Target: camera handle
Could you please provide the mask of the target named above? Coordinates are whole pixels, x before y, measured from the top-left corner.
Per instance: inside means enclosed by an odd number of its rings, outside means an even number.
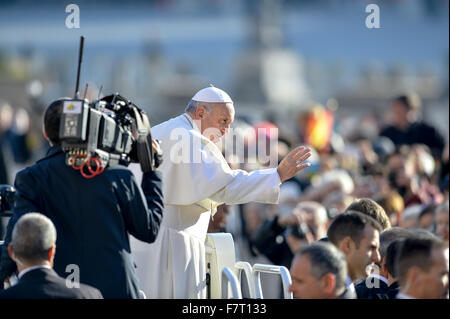
[[[134,106],[134,110],[136,121],[137,130],[138,134],[136,148],[137,146],[137,155],[139,162],[141,166],[142,172],[150,172],[154,170],[153,160],[154,156],[152,144],[152,139],[149,121],[146,114],[141,114]]]

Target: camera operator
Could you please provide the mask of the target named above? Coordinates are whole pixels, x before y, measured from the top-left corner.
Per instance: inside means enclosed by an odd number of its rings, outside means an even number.
[[[58,249],[54,262],[54,269],[60,276],[77,279],[82,283],[98,288],[105,298],[139,298],[139,287],[129,243],[129,233],[140,240],[151,243],[155,240],[162,220],[163,205],[161,173],[157,171],[146,172],[143,177],[142,188],[138,185],[132,172],[122,165],[110,165],[99,175],[91,179],[86,179],[65,163],[65,154],[62,150],[59,135],[60,124],[64,101],[69,99],[64,98],[56,101],[47,107],[44,116],[44,135],[52,146],[46,156],[34,165],[23,170],[17,174],[15,181],[17,196],[13,215],[8,224],[6,237],[2,250],[0,268],[0,281],[2,282],[16,271],[14,262],[10,259],[6,250],[11,240],[12,230],[17,220],[23,215],[30,212],[39,212],[50,218],[54,224],[59,235],[56,244]],[[158,143],[153,141],[154,152],[160,152]]]

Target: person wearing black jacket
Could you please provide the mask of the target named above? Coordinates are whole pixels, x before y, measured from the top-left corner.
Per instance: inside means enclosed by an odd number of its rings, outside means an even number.
[[[99,290],[88,285],[67,283],[65,279],[57,275],[52,268],[56,249],[56,231],[54,225],[48,218],[41,214],[37,213],[29,213],[22,216],[15,225],[13,232],[12,241],[8,247],[8,251],[12,259],[15,259],[19,272],[19,280],[17,284],[5,290],[0,291],[0,299],[101,299],[103,298]]]
[[[396,250],[392,243],[396,243],[403,239],[408,238],[412,233],[406,229],[397,227],[393,227],[384,231],[380,235],[380,244],[379,251],[381,260],[379,268],[375,268],[377,271],[369,276],[366,280],[363,280],[358,284],[355,287],[358,299],[393,299],[397,293],[398,287],[396,280],[394,262]]]
[[[397,148],[403,145],[424,144],[428,146],[435,158],[440,159],[444,150],[445,140],[439,131],[434,127],[424,122],[417,120],[417,114],[421,107],[421,102],[420,98],[417,94],[411,93],[413,94],[402,95],[395,98],[392,102],[392,117],[391,115],[392,123],[382,129],[379,135],[387,137],[392,140]]]
[[[16,175],[15,184],[17,196],[13,215],[8,223],[7,232],[2,250],[0,266],[0,283],[15,271],[15,265],[6,252],[14,225],[21,216],[30,212],[39,212],[50,218],[54,224],[59,235],[57,241],[58,253],[55,258],[54,267],[59,276],[66,277],[71,274],[74,267],[78,267],[81,282],[99,289],[105,298],[139,298],[139,286],[129,242],[129,234],[142,241],[151,243],[156,239],[162,218],[163,210],[162,179],[161,173],[157,171],[144,173],[141,189],[130,170],[123,166],[109,166],[99,175],[90,179],[83,178],[79,172],[66,165],[65,154],[62,150],[59,139],[59,126],[64,98],[52,103],[46,110],[44,117],[44,134],[52,146],[45,157],[32,166],[21,171]],[[153,143],[154,151],[159,151],[157,143]]]

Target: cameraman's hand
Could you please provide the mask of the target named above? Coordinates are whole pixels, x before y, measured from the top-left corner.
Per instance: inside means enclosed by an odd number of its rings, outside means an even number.
[[[152,145],[154,153],[161,154],[162,154],[162,150],[160,146],[160,141],[158,141],[154,139],[152,139]]]
[[[152,139],[152,145],[154,156],[154,168],[157,168],[162,164],[163,160],[163,152],[160,145],[161,141]]]

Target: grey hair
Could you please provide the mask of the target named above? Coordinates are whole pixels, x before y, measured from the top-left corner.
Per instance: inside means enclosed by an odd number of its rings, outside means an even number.
[[[299,257],[306,254],[309,258],[311,266],[311,273],[316,279],[320,279],[325,275],[329,273],[335,275],[336,285],[335,291],[339,291],[345,288],[345,281],[347,277],[347,264],[345,255],[331,243],[325,242],[316,242],[301,249],[297,252],[296,257]]]
[[[185,112],[188,113],[194,113],[198,107],[202,106],[209,112],[213,106],[217,105],[222,103],[199,102],[201,101],[190,100],[185,109]]]
[[[191,100],[187,105],[185,109],[185,112],[188,113],[194,113],[199,106],[203,106],[208,112],[210,109],[210,104],[209,106],[207,102],[201,102],[193,100]]]
[[[193,100],[190,100],[190,101],[187,105],[185,109],[186,114],[187,113],[192,113],[196,111],[194,110],[196,110],[198,106],[198,102]]]
[[[28,213],[19,218],[19,219],[14,227],[12,234],[12,243],[14,254],[19,258],[26,261],[33,262],[47,260],[49,250],[56,242],[56,230],[51,220],[42,214],[36,213]]]

